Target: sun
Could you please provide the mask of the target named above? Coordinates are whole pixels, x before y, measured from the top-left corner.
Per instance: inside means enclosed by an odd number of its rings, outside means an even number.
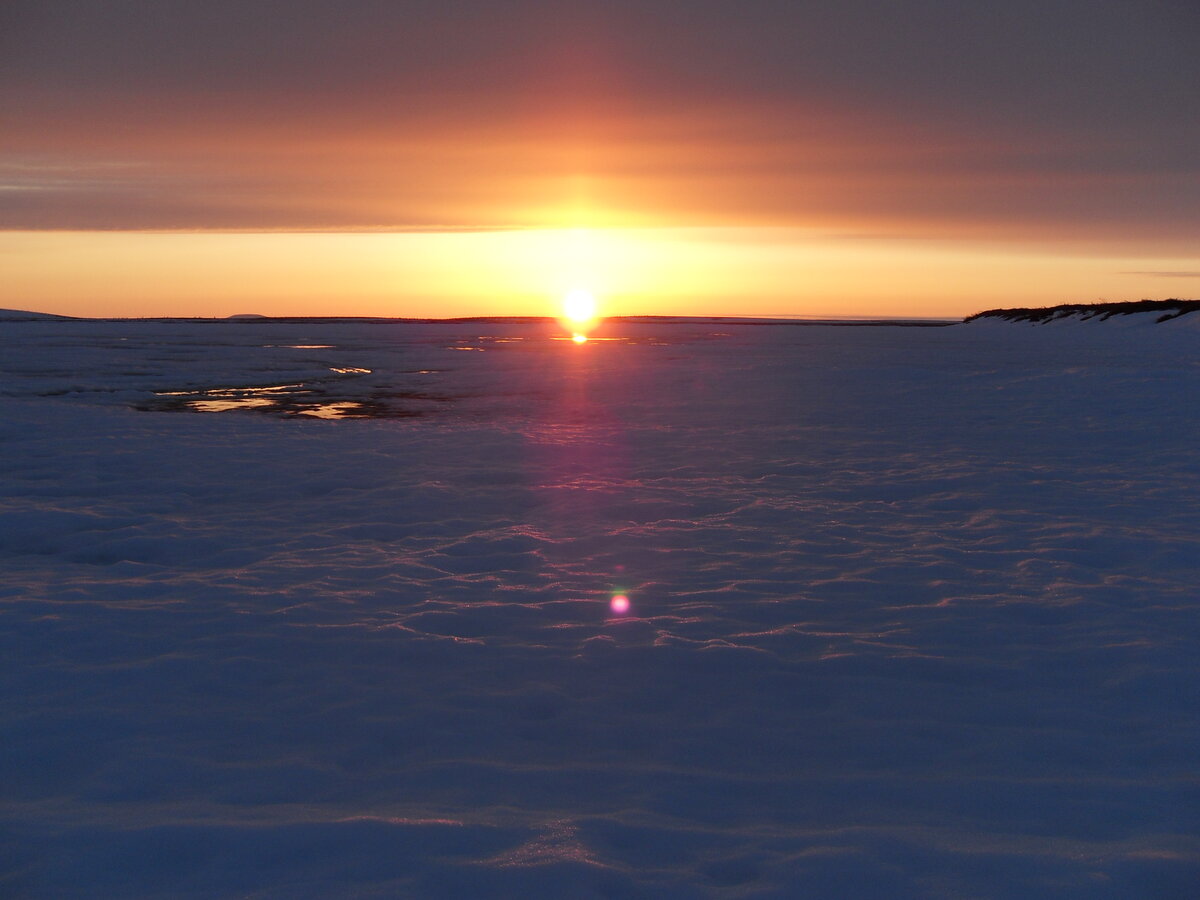
[[[589,326],[596,317],[596,300],[590,291],[580,288],[575,288],[567,292],[563,300],[563,311],[565,319],[573,325],[578,326]]]

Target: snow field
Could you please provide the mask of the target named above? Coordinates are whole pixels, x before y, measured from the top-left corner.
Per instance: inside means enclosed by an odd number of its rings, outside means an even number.
[[[363,324],[11,322],[0,325],[0,633],[4,700],[0,888],[17,897],[1191,897],[1200,878],[1196,584],[1200,582],[1198,351],[1189,329],[976,324],[939,328],[613,322],[580,347],[535,324]],[[284,386],[288,402],[217,413],[185,411],[200,396]],[[342,403],[364,416],[327,421],[302,410]],[[630,597],[628,614],[611,614],[614,593]]]

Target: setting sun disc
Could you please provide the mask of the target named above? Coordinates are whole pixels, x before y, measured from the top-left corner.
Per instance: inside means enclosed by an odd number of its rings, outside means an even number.
[[[590,292],[583,289],[576,288],[569,291],[565,296],[563,302],[563,310],[565,318],[569,321],[575,323],[587,323],[594,319],[596,312],[596,302],[594,297]]]

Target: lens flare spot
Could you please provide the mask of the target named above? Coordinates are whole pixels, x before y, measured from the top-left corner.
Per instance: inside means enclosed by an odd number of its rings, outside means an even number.
[[[587,342],[588,338],[586,334],[579,332],[575,332],[572,336],[572,341],[577,344],[581,344]]]
[[[624,615],[630,610],[630,601],[627,595],[623,594],[616,594],[611,599],[610,604],[610,608],[613,613],[617,615]]]

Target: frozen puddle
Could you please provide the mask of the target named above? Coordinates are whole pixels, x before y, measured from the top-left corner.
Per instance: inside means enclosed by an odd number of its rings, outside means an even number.
[[[330,398],[319,391],[298,386],[283,388],[242,388],[187,391],[155,392],[155,400],[135,407],[147,411],[218,413],[250,411],[287,417],[304,417],[328,419],[357,418],[404,418],[424,415],[427,410],[405,405],[405,401],[438,399],[416,392],[398,392],[385,396],[375,396],[361,400]]]
[[[351,402],[335,402],[320,405],[299,411],[298,414],[327,419],[348,418],[365,418],[372,417],[372,411],[361,403]]]
[[[154,400],[134,406],[147,411],[182,411],[213,413],[250,411],[287,417],[303,417],[327,419],[362,418],[405,418],[423,415],[427,410],[413,407],[415,401],[443,401],[448,399],[417,391],[388,391],[367,389],[367,394],[339,389],[342,379],[332,382],[304,382],[274,385],[205,388],[193,390],[154,391]],[[340,376],[359,376],[372,374],[372,369],[361,367],[331,367],[330,371]]]

